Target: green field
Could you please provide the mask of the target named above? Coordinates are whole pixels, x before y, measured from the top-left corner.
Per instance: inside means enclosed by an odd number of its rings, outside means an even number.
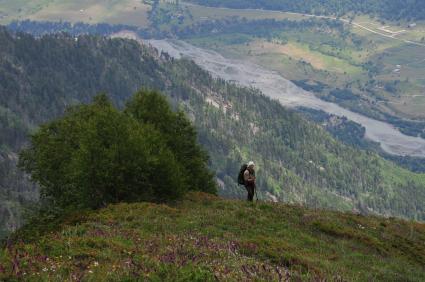
[[[141,1],[137,0],[109,0],[105,1],[97,0],[77,0],[73,1],[53,0],[44,0],[30,1],[26,0],[12,1],[0,1],[0,13],[4,16],[0,19],[0,23],[7,23],[13,20],[20,19],[18,20],[28,19],[40,21],[62,21],[77,22],[96,23],[107,22],[113,24],[123,24],[139,26],[148,26],[148,17],[147,13],[150,9],[150,5],[145,4]]]
[[[229,17],[235,16],[244,17],[251,20],[264,19],[273,19],[280,20],[284,19],[293,20],[301,20],[306,18],[301,15],[298,15],[290,13],[280,12],[267,11],[263,10],[255,10],[251,9],[243,10],[223,9],[211,7],[207,7],[195,5],[191,5],[183,3],[184,7],[186,7],[190,12],[192,14],[195,21],[200,21],[210,19],[223,19]]]

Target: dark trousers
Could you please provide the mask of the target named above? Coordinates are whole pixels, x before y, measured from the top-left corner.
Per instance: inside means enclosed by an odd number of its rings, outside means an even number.
[[[248,193],[248,195],[247,200],[252,202],[254,197],[255,191],[255,184],[254,184],[249,183],[245,184],[245,187]]]

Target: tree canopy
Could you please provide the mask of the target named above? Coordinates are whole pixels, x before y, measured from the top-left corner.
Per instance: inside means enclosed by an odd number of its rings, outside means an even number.
[[[207,169],[207,156],[196,142],[196,132],[182,112],[173,112],[166,99],[159,92],[145,91],[139,92],[129,101],[125,110],[121,111],[115,108],[105,94],[98,95],[91,104],[74,106],[68,109],[64,116],[41,126],[31,137],[31,145],[20,153],[20,165],[41,187],[41,197],[45,204],[61,208],[99,208],[109,203],[143,201],[161,202],[178,199],[188,190],[194,190],[217,193],[212,174]]]

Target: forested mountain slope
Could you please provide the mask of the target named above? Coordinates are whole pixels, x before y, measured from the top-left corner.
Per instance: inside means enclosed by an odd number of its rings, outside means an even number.
[[[238,0],[234,1],[220,0],[190,0],[187,2],[193,2],[198,4],[218,7],[241,8],[252,8],[274,10],[279,10],[320,15],[333,15],[340,16],[348,14],[366,14],[377,15],[383,18],[395,20],[403,19],[412,20],[425,20],[425,2],[421,0],[324,0],[303,0],[299,1],[285,0]]]
[[[143,87],[158,89],[167,95],[175,106],[184,110],[198,128],[199,139],[211,156],[210,166],[216,172],[221,188],[220,193],[226,196],[241,197],[246,192],[235,184],[235,178],[242,162],[252,159],[258,164],[259,198],[307,204],[311,206],[348,210],[357,209],[361,211],[425,220],[425,175],[416,174],[403,170],[373,154],[359,151],[343,145],[335,140],[321,128],[301,118],[296,113],[284,109],[280,104],[261,95],[254,90],[241,88],[221,80],[216,80],[193,63],[186,60],[176,60],[134,41],[88,36],[72,37],[65,35],[50,35],[39,39],[23,34],[11,35],[4,29],[0,29],[0,126],[2,130],[0,168],[0,186],[9,204],[7,211],[1,210],[2,225],[16,223],[16,217],[20,219],[18,205],[36,197],[36,189],[25,181],[15,167],[17,153],[27,140],[26,134],[39,124],[62,114],[68,105],[89,102],[98,92],[106,92],[119,107],[137,90]]]

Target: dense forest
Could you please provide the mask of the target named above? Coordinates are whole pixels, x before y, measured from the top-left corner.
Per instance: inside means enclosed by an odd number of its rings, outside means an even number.
[[[22,21],[14,21],[8,24],[7,28],[12,31],[19,31],[31,34],[35,36],[41,36],[47,34],[57,33],[61,32],[65,32],[70,35],[92,34],[103,35],[109,35],[118,32],[122,30],[130,30],[134,31],[139,29],[133,26],[121,25],[111,25],[106,23],[98,24],[93,24],[95,25],[80,22],[76,23],[64,22],[37,21],[25,20]]]
[[[278,10],[321,15],[330,15],[341,16],[354,13],[359,14],[365,14],[376,15],[384,19],[397,20],[401,19],[412,20],[421,20],[425,19],[425,2],[421,0],[324,0],[303,0],[299,1],[285,0],[236,0],[232,1],[222,0],[189,0],[189,2],[205,5],[218,7],[239,8],[252,8],[259,9]]]
[[[425,173],[425,161],[423,158],[404,156],[397,156],[389,154],[382,150],[379,144],[365,138],[366,129],[362,125],[347,119],[348,118],[329,114],[323,111],[302,107],[300,107],[296,110],[308,119],[320,124],[336,139],[351,146],[364,150],[377,152],[386,159],[393,161],[400,166],[415,172],[421,173]]]
[[[12,226],[21,215],[21,203],[37,199],[37,188],[30,184],[15,167],[17,152],[28,142],[27,135],[40,124],[62,115],[67,106],[90,102],[99,92],[107,93],[114,105],[121,109],[132,94],[142,87],[161,90],[167,96],[173,107],[184,111],[197,128],[198,139],[211,156],[209,166],[216,173],[220,194],[229,197],[241,197],[246,192],[236,184],[236,176],[241,163],[253,159],[258,165],[259,198],[305,204],[310,206],[346,210],[356,209],[365,213],[372,212],[421,220],[425,220],[425,176],[401,169],[372,153],[362,152],[341,144],[331,137],[326,131],[252,89],[241,88],[221,80],[215,79],[189,60],[174,60],[166,54],[129,40],[89,36],[48,35],[38,39],[23,33],[12,35],[2,28],[0,32],[0,106],[2,134],[1,139],[0,185],[5,195],[1,207],[7,207],[7,212],[2,208],[2,226]]]

